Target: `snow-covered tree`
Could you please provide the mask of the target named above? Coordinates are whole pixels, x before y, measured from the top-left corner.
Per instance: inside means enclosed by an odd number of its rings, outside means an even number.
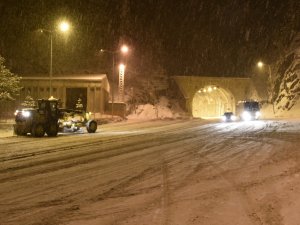
[[[5,62],[4,58],[0,56],[0,101],[7,100],[14,100],[14,96],[18,95],[20,88],[20,77],[14,74],[8,69],[5,67],[4,62]]]
[[[25,108],[34,108],[35,106],[35,102],[33,98],[29,95],[27,96],[26,97],[23,103],[20,104]]]

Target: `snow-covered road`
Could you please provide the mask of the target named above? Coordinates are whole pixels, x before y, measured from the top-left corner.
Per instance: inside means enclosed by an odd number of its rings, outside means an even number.
[[[170,120],[166,121],[128,122],[102,125],[96,134],[62,134],[55,138],[7,137],[0,139],[0,225],[56,225],[60,224],[73,225],[107,225],[111,224],[126,225],[190,225],[194,224],[213,225],[262,225],[300,225],[300,121],[262,121],[223,123],[197,120]]]

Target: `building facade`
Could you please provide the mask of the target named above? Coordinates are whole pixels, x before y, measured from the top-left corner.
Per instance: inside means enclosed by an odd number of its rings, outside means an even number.
[[[43,98],[47,99],[53,96],[53,97],[61,100],[63,108],[75,109],[78,102],[80,98],[84,110],[94,113],[104,113],[106,109],[109,99],[109,94],[110,88],[108,80],[106,74],[90,74],[84,75],[73,75],[53,76],[51,80],[47,77],[41,77],[37,76],[33,77],[22,77],[21,83],[22,89],[17,103],[21,104],[25,99],[28,96],[32,97],[34,100]],[[50,92],[50,85],[52,90],[50,94]]]

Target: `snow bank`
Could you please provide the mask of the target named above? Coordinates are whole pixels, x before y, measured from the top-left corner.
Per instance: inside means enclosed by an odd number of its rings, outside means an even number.
[[[273,106],[270,104],[264,104],[261,109],[262,118],[264,119],[281,118],[300,118],[300,102],[297,102],[292,109],[288,110],[281,110],[275,109],[275,115],[274,113]]]
[[[273,106],[270,104],[263,104],[260,111],[261,111],[261,118],[264,119],[270,119],[275,118],[275,115],[273,110]]]
[[[126,117],[128,118],[126,119],[139,119],[143,120],[152,119],[171,119],[180,118],[182,117],[184,113],[177,103],[171,105],[169,99],[163,96],[164,97],[160,97],[159,101],[157,104],[153,105],[152,104],[138,105],[134,112]]]
[[[4,122],[0,121],[0,138],[3,137],[8,137],[13,135],[13,122],[7,121]]]
[[[277,112],[276,111],[276,115],[277,117],[288,118],[300,118],[300,102],[298,101],[293,107],[292,109],[288,110],[281,110]]]

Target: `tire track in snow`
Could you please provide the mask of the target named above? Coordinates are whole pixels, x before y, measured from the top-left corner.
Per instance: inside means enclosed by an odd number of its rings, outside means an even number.
[[[163,216],[162,225],[168,225],[169,223],[169,198],[170,192],[168,184],[168,171],[167,164],[163,159],[162,164],[162,194],[161,203],[163,212]]]

